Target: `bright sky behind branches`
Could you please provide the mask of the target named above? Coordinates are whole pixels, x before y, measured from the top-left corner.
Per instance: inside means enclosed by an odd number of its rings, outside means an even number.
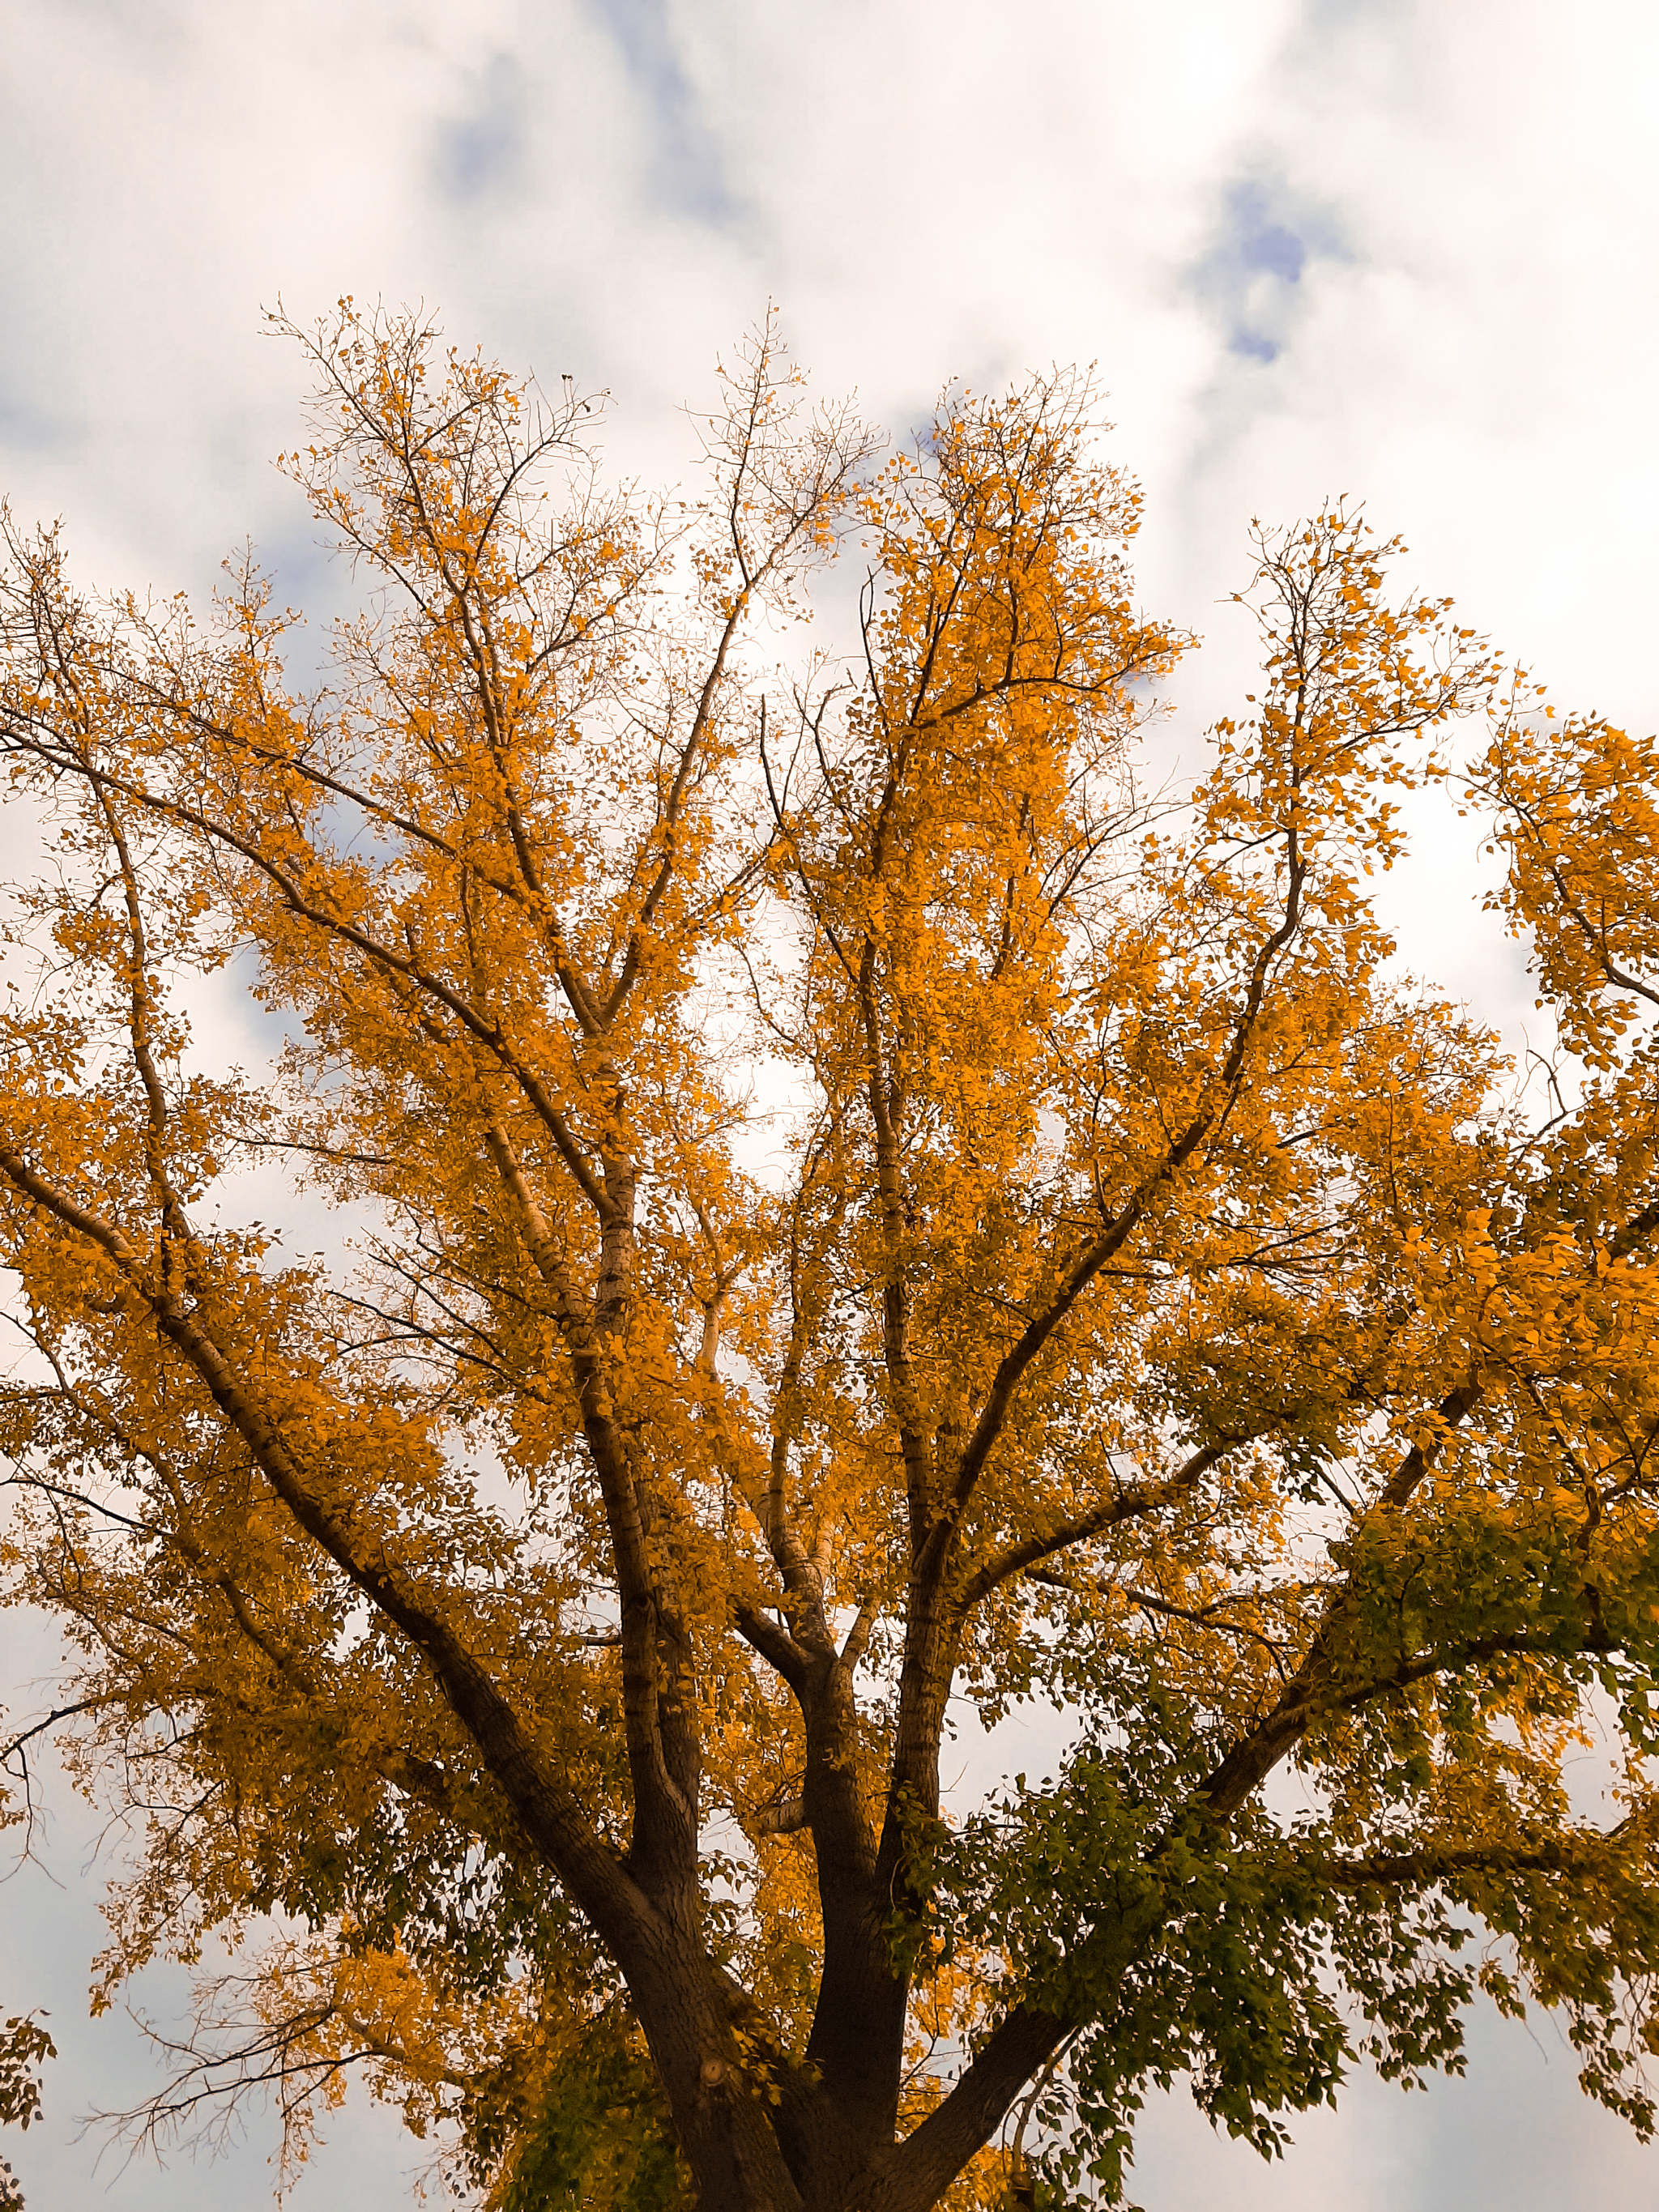
[[[1527,662],[1558,699],[1648,728],[1659,720],[1651,635],[1659,435],[1650,395],[1659,325],[1659,11],[1607,0],[3,0],[0,30],[0,485],[21,523],[60,514],[82,580],[205,592],[224,553],[249,532],[289,601],[338,594],[298,496],[268,465],[297,432],[301,362],[260,335],[262,306],[310,319],[343,291],[434,307],[454,341],[613,395],[608,452],[648,483],[689,471],[696,444],[678,406],[710,393],[713,357],[775,298],[796,352],[826,394],[856,384],[866,411],[899,431],[921,421],[947,374],[983,389],[1054,360],[1097,360],[1117,428],[1109,451],[1145,481],[1149,510],[1137,557],[1146,604],[1209,639],[1175,684],[1182,757],[1243,687],[1249,635],[1224,594],[1245,580],[1249,516],[1281,523],[1343,490],[1412,546],[1406,573]],[[1659,2194],[1659,2160],[1577,2094],[1571,2056],[1548,2021],[1528,2031],[1477,2021],[1468,2080],[1411,2098],[1363,2081],[1272,2172],[1175,2105],[1152,2110],[1134,2184],[1147,2212],[1229,2208],[1649,2207]],[[216,2167],[94,2166],[72,2115],[139,2095],[155,2077],[133,2030],[82,2017],[100,1874],[84,1870],[94,1832],[58,1787],[49,1859],[0,1892],[3,2009],[47,2002],[64,2056],[47,2077],[48,2126],[8,2145],[36,2212],[256,2206],[268,2200],[263,2136]],[[1391,894],[1407,957],[1512,1026],[1526,1011],[1513,964],[1478,919],[1472,846],[1440,838]],[[386,2119],[347,2113],[295,2203],[403,2205],[418,2151]],[[8,1627],[7,1681],[39,1672],[40,1653]]]

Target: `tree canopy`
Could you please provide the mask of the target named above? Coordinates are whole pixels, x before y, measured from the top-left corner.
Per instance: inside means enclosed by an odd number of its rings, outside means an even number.
[[[199,2123],[261,2085],[281,2097],[295,2151],[355,2067],[420,2130],[456,2122],[459,2168],[498,2206],[913,2212],[1079,2186],[1119,2194],[1143,2095],[1182,2075],[1216,2121],[1267,2150],[1362,2057],[1401,2078],[1452,2065],[1474,1991],[1563,2008],[1589,2091],[1650,2133],[1659,1927],[1655,1317],[1659,1205],[1659,753],[1595,717],[1557,716],[1437,599],[1391,594],[1389,546],[1343,507],[1255,543],[1261,677],[1185,788],[1152,787],[1146,731],[1186,638],[1136,611],[1127,559],[1139,494],[1100,453],[1088,380],[1053,375],[988,400],[951,387],[925,436],[890,451],[846,410],[813,408],[769,325],[732,361],[703,434],[705,492],[682,503],[607,483],[586,401],[546,398],[417,321],[343,305],[302,343],[318,380],[307,441],[283,460],[365,586],[319,684],[284,676],[306,644],[249,557],[211,611],[79,592],[55,533],[4,530],[0,745],[40,865],[14,892],[0,1030],[0,1246],[25,1346],[0,1395],[9,1593],[55,1619],[66,1655],[51,1716],[75,1775],[131,1832],[98,1990],[166,1954],[199,1968],[200,2017],[145,2123]],[[1371,895],[1419,810],[1443,802],[1506,858],[1498,890],[1563,1054],[1542,1106],[1480,1020],[1399,975]],[[1042,1760],[975,1807],[941,1793],[954,1714],[1048,1713]],[[201,1026],[245,992],[284,1042],[250,1073]],[[814,571],[860,583],[844,637],[796,650]],[[1612,1745],[1606,1790],[1575,1805],[1568,1768],[1586,1741]]]

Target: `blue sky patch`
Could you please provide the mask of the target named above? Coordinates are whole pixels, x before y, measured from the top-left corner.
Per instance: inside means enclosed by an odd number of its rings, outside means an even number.
[[[700,114],[697,96],[683,67],[668,21],[665,0],[594,0],[596,16],[617,47],[647,112],[647,175],[655,197],[677,212],[717,228],[727,226],[736,211],[717,143]]]
[[[523,82],[516,62],[503,52],[493,58],[479,82],[477,100],[471,112],[446,127],[440,142],[440,178],[447,195],[458,203],[471,204],[514,181],[520,169],[525,149],[525,102]]]
[[[1224,324],[1227,349],[1238,357],[1267,364],[1276,359],[1288,338],[1301,307],[1304,284],[1319,261],[1345,261],[1352,258],[1329,215],[1300,203],[1280,181],[1257,176],[1235,180],[1224,191],[1215,241],[1192,272],[1193,289]]]

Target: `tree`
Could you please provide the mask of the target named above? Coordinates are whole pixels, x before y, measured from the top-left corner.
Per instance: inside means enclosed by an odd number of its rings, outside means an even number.
[[[811,410],[769,327],[735,362],[706,431],[708,495],[690,507],[604,489],[586,410],[348,303],[304,342],[320,379],[312,441],[285,464],[368,580],[323,689],[284,681],[286,616],[249,560],[215,614],[76,594],[55,537],[7,532],[0,740],[46,859],[17,901],[0,1079],[0,1227],[30,1359],[4,1396],[14,1590],[63,1626],[67,1756],[142,1842],[100,1969],[106,1994],[150,1955],[233,1946],[154,2121],[274,2082],[297,2133],[356,2063],[422,2127],[447,2112],[497,2202],[897,2212],[1121,2177],[1141,2095],[1183,2070],[1211,2115],[1265,2150],[1364,2053],[1395,2076],[1455,2065],[1473,1990],[1565,2007],[1589,2089],[1649,2132],[1659,1912],[1651,1755],[1659,1558],[1652,1481],[1659,1055],[1656,753],[1593,718],[1558,720],[1437,600],[1388,599],[1387,556],[1346,510],[1256,542],[1263,678],[1190,792],[1145,798],[1140,732],[1183,639],[1133,612],[1125,556],[1139,495],[1094,455],[1088,385],[1060,375],[988,402],[949,392],[927,437],[885,459],[849,413]],[[1564,1060],[1541,1122],[1491,1032],[1392,972],[1366,881],[1401,851],[1410,791],[1487,819]],[[1063,1717],[1054,1771],[949,1818],[940,1765],[958,1698],[992,1720],[1029,1698]],[[854,651],[770,668],[811,568],[862,564]],[[188,1016],[246,989],[286,1027],[270,1080],[193,1048]],[[342,1209],[350,1272],[265,1221],[310,1190]],[[1618,1747],[1603,1803],[1573,1808],[1565,1762],[1600,1727]],[[280,1934],[245,1959],[240,1932],[275,1911]]]

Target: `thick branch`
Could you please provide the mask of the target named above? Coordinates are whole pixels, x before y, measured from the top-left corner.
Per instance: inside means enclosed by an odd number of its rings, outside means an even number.
[[[1098,1536],[1110,1528],[1179,1502],[1211,1468],[1244,1439],[1235,1436],[1207,1445],[1191,1456],[1175,1474],[1160,1482],[1139,1485],[1054,1530],[1036,1533],[981,1565],[964,1583],[957,1601],[958,1613],[965,1614],[998,1587],[1065,1550]]]
[[[735,1598],[732,1600],[732,1621],[738,1632],[799,1695],[805,1694],[811,1662],[808,1656],[788,1632],[748,1603]]]
[[[1050,1337],[1090,1285],[1126,1243],[1160,1190],[1179,1176],[1218,1120],[1224,1118],[1242,1078],[1249,1043],[1261,1013],[1273,963],[1299,927],[1305,869],[1292,829],[1289,841],[1289,880],[1282,922],[1258,949],[1218,1089],[1200,1107],[1097,1240],[1076,1257],[1048,1304],[1031,1320],[1000,1364],[989,1393],[961,1458],[950,1504],[931,1532],[927,1544],[943,1563],[957,1526],[1006,1421],[1016,1389]]]
[[[551,1770],[488,1672],[409,1578],[388,1559],[382,1538],[359,1534],[324,1499],[275,1419],[239,1377],[231,1361],[172,1291],[149,1280],[140,1256],[119,1228],[89,1212],[42,1177],[9,1146],[0,1144],[0,1169],[21,1193],[105,1254],[153,1317],[158,1331],[192,1370],[296,1522],[374,1606],[418,1650],[538,1850],[584,1910],[614,1954],[625,1959],[652,1914],[648,1901],[630,1881],[616,1853],[599,1838],[568,1786]]]
[[[1497,1844],[1483,1847],[1445,1848],[1429,1846],[1412,1852],[1380,1852],[1324,1863],[1319,1869],[1321,1878],[1338,1887],[1358,1889],[1371,1886],[1431,1886],[1463,1875],[1540,1873],[1577,1875],[1597,1869],[1608,1850],[1619,1843],[1626,1823],[1607,1832],[1574,1828],[1541,1845],[1528,1848]]]
[[[1502,1632],[1403,1658],[1359,1683],[1341,1683],[1330,1656],[1330,1636],[1340,1600],[1301,1666],[1287,1685],[1278,1704],[1207,1777],[1198,1793],[1214,1811],[1224,1815],[1235,1812],[1317,1721],[1332,1711],[1353,1711],[1436,1675],[1461,1673],[1468,1667],[1503,1656],[1557,1657],[1586,1652],[1604,1654],[1616,1648],[1605,1632],[1592,1624],[1569,1651],[1559,1634],[1522,1631]]]
[[[1025,2084],[1046,2063],[1067,2033],[1066,2024],[1057,2016],[1036,2007],[1019,2006],[997,2027],[945,2100],[898,2148],[888,2170],[866,2199],[871,2212],[926,2212],[1000,2124]]]
[[[536,1072],[524,1061],[501,1026],[412,957],[397,952],[358,925],[307,896],[299,882],[253,841],[211,815],[100,769],[98,781],[143,808],[235,853],[270,882],[294,915],[346,944],[383,973],[436,1002],[506,1070],[552,1139],[556,1150],[602,1225],[615,1220],[617,1204],[587,1162],[569,1124]],[[54,772],[87,776],[86,766],[76,756],[31,734],[22,734],[13,723],[9,733],[18,750],[33,753]]]
[[[667,1626],[649,1554],[641,1500],[611,1397],[606,1348],[568,1281],[561,1254],[511,1146],[499,1124],[490,1124],[484,1135],[525,1247],[550,1291],[572,1370],[586,1442],[604,1498],[621,1608],[624,1717],[635,1802],[635,1846],[650,1858],[678,1840],[677,1859],[695,1850],[696,1799],[672,1770],[665,1710],[678,1687],[679,1654],[661,1649]]]

